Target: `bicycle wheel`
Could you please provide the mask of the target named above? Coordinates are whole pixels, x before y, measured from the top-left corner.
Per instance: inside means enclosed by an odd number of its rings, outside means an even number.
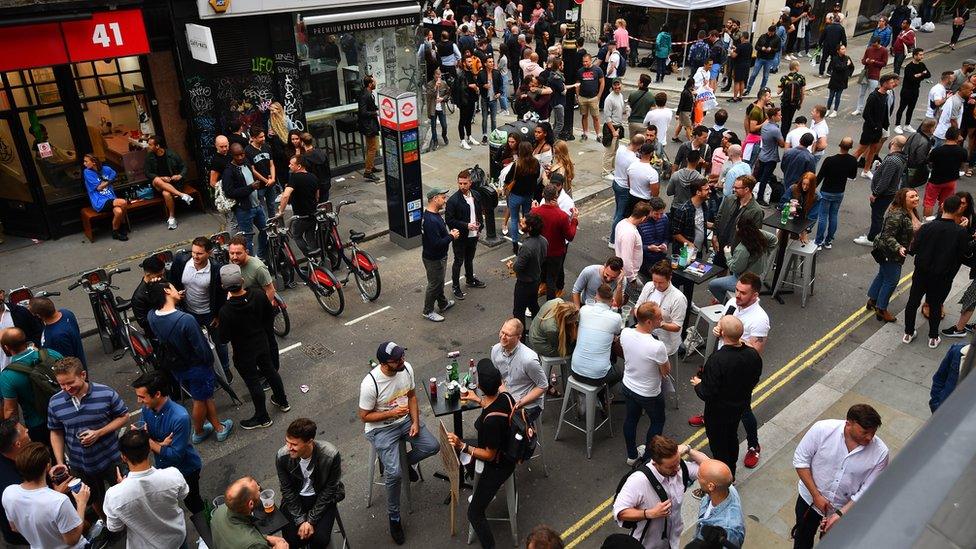
[[[456,107],[453,101],[449,97],[446,102],[447,110],[449,114],[454,114],[456,109]]]
[[[370,301],[374,301],[379,297],[381,290],[381,280],[377,263],[368,252],[360,250],[356,250],[355,255],[355,270],[354,272],[357,286],[363,295]]]
[[[338,316],[344,309],[344,297],[341,284],[338,280],[331,272],[324,268],[315,266],[309,279],[309,287],[313,292],[320,306],[328,313],[333,316]]]
[[[273,331],[278,337],[285,338],[290,332],[290,319],[285,302],[278,296],[276,294],[274,304],[275,313],[273,321]]]

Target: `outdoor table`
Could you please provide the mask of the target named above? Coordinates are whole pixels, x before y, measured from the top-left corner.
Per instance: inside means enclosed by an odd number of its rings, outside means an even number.
[[[782,275],[786,250],[792,237],[798,238],[800,234],[811,229],[816,222],[805,218],[790,219],[785,225],[782,221],[782,211],[775,210],[764,219],[763,225],[777,230],[777,247],[775,260],[774,273],[772,284],[768,286],[769,292],[762,295],[770,295],[781,304],[785,303],[778,294],[793,293],[793,290],[775,290]]]
[[[687,299],[688,305],[681,332],[682,340],[684,340],[690,321],[694,291],[696,286],[706,283],[723,272],[723,269],[715,265],[700,261],[696,262],[703,267],[707,267],[704,273],[700,275],[694,272],[688,271],[686,267],[675,269],[672,275],[672,283],[680,289]]]
[[[449,415],[453,416],[453,433],[463,440],[463,412],[474,410],[480,410],[481,406],[475,402],[462,400],[460,396],[456,399],[448,400],[442,397],[441,389],[446,391],[446,387],[439,388],[437,396],[431,396],[429,389],[429,383],[423,382],[423,388],[435,417],[441,417]],[[464,466],[461,464],[460,489],[471,488],[471,485],[465,482],[464,478]],[[434,476],[443,480],[449,480],[447,476],[440,473],[435,473]],[[451,496],[449,494],[444,504],[450,503]]]
[[[277,504],[274,511],[270,514],[266,514],[262,506],[254,509],[252,516],[256,519],[255,526],[263,535],[271,535],[280,531],[288,524],[288,520],[281,511]]]

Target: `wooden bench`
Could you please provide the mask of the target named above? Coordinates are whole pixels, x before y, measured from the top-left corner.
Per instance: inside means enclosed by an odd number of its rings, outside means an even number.
[[[90,242],[94,242],[94,238],[92,226],[92,220],[111,219],[113,215],[111,207],[105,211],[99,212],[90,207],[84,207],[81,211],[81,218],[84,234]],[[131,201],[128,205],[128,212],[131,212],[155,206],[162,206],[164,211],[164,215],[168,215],[165,209],[164,201],[161,195],[150,199],[144,199]],[[200,191],[188,184],[184,184],[184,192],[188,194],[194,198],[194,202],[199,205],[200,211],[205,211],[205,208]],[[174,199],[178,202],[183,202],[179,199]]]

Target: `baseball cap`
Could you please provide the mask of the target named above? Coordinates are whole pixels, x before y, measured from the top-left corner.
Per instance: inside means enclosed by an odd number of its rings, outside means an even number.
[[[434,188],[428,191],[426,196],[428,201],[432,199],[438,195],[445,195],[449,193],[448,189],[438,188]]]
[[[165,266],[162,260],[157,257],[155,254],[146,258],[140,265],[140,266],[144,271],[152,273],[157,273],[164,270]]]
[[[478,385],[490,394],[496,393],[502,382],[501,373],[489,358],[482,358],[477,365],[477,375]]]
[[[231,264],[223,265],[220,269],[220,273],[221,283],[225,290],[236,287],[240,288],[243,284],[243,279],[240,266],[232,263]]]
[[[393,360],[397,360],[403,357],[406,350],[406,348],[400,346],[391,340],[380,344],[377,350],[376,357],[380,363],[384,363]]]
[[[963,61],[963,64],[968,65],[976,65],[976,60],[970,58]]]

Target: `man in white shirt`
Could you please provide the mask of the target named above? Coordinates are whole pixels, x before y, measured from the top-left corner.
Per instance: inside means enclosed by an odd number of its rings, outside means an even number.
[[[807,119],[803,116],[797,116],[794,121],[794,128],[789,131],[785,139],[787,149],[795,147],[800,147],[800,141],[803,135],[810,134],[814,136],[814,142],[816,142],[816,134],[807,125]],[[814,153],[815,143],[808,147],[811,153]]]
[[[811,112],[812,124],[810,127],[813,132],[815,139],[812,151],[818,163],[824,155],[827,147],[827,138],[829,134],[829,129],[825,118],[827,110],[825,105],[816,105]]]
[[[828,532],[867,490],[888,465],[889,449],[876,434],[882,418],[874,408],[866,404],[855,404],[847,411],[846,420],[828,419],[815,422],[800,441],[794,453],[793,464],[798,476],[798,496],[795,508],[796,524],[793,529],[794,549],[812,549],[817,531]]]
[[[612,140],[604,146],[603,170],[604,174],[611,174],[614,167],[615,154],[618,148],[619,139],[623,137],[624,127],[630,113],[630,107],[621,92],[623,83],[618,78],[611,80],[611,91],[607,96],[604,102],[603,113],[603,127],[605,132],[609,132]]]
[[[614,230],[618,222],[628,215],[627,209],[629,202],[630,193],[628,175],[629,166],[639,160],[638,151],[645,142],[645,137],[639,134],[632,137],[629,144],[625,147],[619,147],[615,153],[613,173],[609,176],[612,180],[615,202],[615,208],[609,238],[609,247],[613,249],[614,239]]]
[[[618,77],[618,71],[620,64],[620,53],[617,49],[617,44],[615,40],[611,39],[606,43],[607,51],[606,56],[607,64],[606,62],[605,78],[608,79],[608,84]]]
[[[671,366],[665,345],[652,334],[659,329],[663,321],[662,310],[656,303],[647,302],[635,307],[636,327],[624,329],[620,336],[620,343],[625,361],[622,392],[627,407],[623,430],[627,455],[626,464],[631,467],[638,463],[654,436],[662,434],[665,423],[665,398],[662,381],[670,376]],[[636,446],[636,429],[643,412],[650,420],[644,444]]]
[[[83,482],[79,491],[74,494],[75,506],[71,505],[71,500],[65,495],[48,487],[47,480],[51,465],[51,458],[48,448],[39,442],[31,442],[24,446],[16,460],[17,469],[24,480],[21,484],[10,485],[3,491],[2,504],[12,529],[20,533],[30,544],[31,548],[46,549],[82,549],[88,544],[82,534],[84,526],[83,521],[91,491]],[[57,487],[66,490],[68,480]]]
[[[577,340],[571,362],[572,375],[577,380],[585,384],[601,387],[605,384],[610,388],[621,380],[622,374],[611,361],[611,350],[614,338],[621,332],[621,315],[610,309],[613,298],[613,291],[608,284],[601,284],[597,290],[594,303],[583,306],[579,312],[579,323]]]
[[[626,300],[628,301],[637,296],[640,288],[637,276],[643,259],[643,252],[642,239],[637,226],[644,222],[650,214],[650,205],[646,202],[638,202],[629,216],[616,224],[614,245],[615,255],[623,260],[623,277],[625,284]]]
[[[961,119],[964,105],[972,93],[973,89],[973,85],[968,82],[964,82],[956,94],[949,97],[944,105],[939,117],[938,121],[934,134],[935,139],[934,148],[938,147],[945,143],[947,130],[951,127],[960,128]]]
[[[629,215],[635,205],[640,201],[647,201],[653,196],[659,196],[659,174],[651,164],[654,149],[652,145],[646,142],[639,148],[639,161],[631,163],[627,170],[629,194],[628,208],[624,215]]]
[[[944,71],[941,75],[940,81],[931,87],[928,93],[927,99],[926,118],[937,118],[937,114],[948,97],[948,93],[947,88],[953,79],[953,71]]]
[[[174,467],[156,469],[150,462],[149,434],[144,430],[129,429],[119,440],[122,461],[129,467],[129,474],[123,478],[120,473],[118,483],[106,491],[103,506],[106,517],[105,526],[110,532],[126,531],[126,549],[151,549],[159,547],[180,547],[186,539],[185,516],[180,502],[189,494],[189,487],[180,471]]]
[[[676,548],[681,546],[681,535],[684,528],[681,508],[685,492],[698,476],[699,465],[709,459],[706,455],[685,445],[681,445],[666,436],[656,436],[647,450],[651,458],[650,462],[630,474],[614,500],[612,513],[617,525],[630,529],[630,535],[641,542],[644,549]],[[692,462],[682,461],[689,456]],[[660,496],[657,487],[662,491]],[[652,479],[657,486],[652,485]]]
[[[675,355],[681,343],[681,332],[687,311],[688,301],[685,295],[675,286],[671,283],[673,271],[670,262],[662,259],[650,268],[651,283],[644,286],[635,304],[635,312],[642,304],[649,302],[657,304],[661,309],[663,319],[660,325],[654,331],[654,336],[664,344],[669,356]]]
[[[666,107],[667,99],[667,94],[664,92],[659,92],[654,95],[655,105],[645,116],[643,121],[645,125],[654,125],[657,129],[658,135],[667,136],[670,122],[674,119],[674,111]]]

